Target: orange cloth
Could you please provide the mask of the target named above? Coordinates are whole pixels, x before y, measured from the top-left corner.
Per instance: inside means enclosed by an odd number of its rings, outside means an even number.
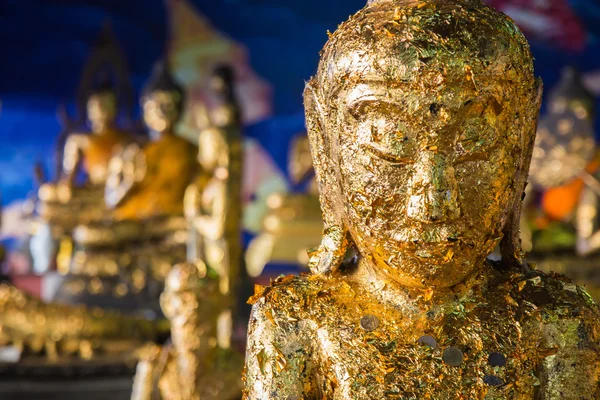
[[[146,174],[142,181],[133,188],[128,199],[114,211],[114,217],[118,220],[142,220],[158,216],[183,214],[183,203],[185,191],[196,174],[197,166],[197,148],[186,140],[174,135],[165,135],[157,140],[147,144],[143,150],[146,161]]]
[[[89,145],[83,151],[83,165],[86,171],[92,171],[97,168],[106,169],[112,156],[116,146],[121,145],[125,145],[131,141],[131,136],[125,132],[112,128],[108,128],[99,135],[89,135]]]
[[[542,196],[542,200],[541,204],[544,212],[550,219],[558,221],[564,221],[572,215],[579,201],[579,199],[584,187],[584,181],[580,178],[575,178],[570,182],[562,186],[547,190]],[[585,170],[591,174],[595,173],[600,166],[600,152],[587,166]]]

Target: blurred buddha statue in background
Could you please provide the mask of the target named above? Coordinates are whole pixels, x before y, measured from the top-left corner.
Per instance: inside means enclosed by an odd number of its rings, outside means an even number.
[[[141,221],[158,217],[183,216],[183,197],[186,189],[195,174],[197,162],[195,157],[197,150],[193,144],[175,134],[175,126],[183,112],[185,90],[174,79],[169,70],[167,63],[163,62],[156,65],[152,75],[143,92],[142,99],[143,118],[149,132],[150,140],[143,148],[133,145],[128,147],[121,155],[114,157],[111,163],[106,189],[106,201],[113,210],[113,218],[118,221],[130,220]]]
[[[322,242],[308,264],[313,274],[280,278],[263,288],[258,287],[249,324],[244,399],[437,399],[592,400],[600,398],[600,310],[584,289],[563,276],[534,271],[523,258],[519,235],[520,212],[534,143],[541,98],[541,82],[535,79],[531,52],[525,38],[511,19],[476,0],[370,0],[368,5],[339,26],[325,45],[316,75],[306,85],[304,98],[307,125],[325,225]],[[502,258],[496,262],[487,259],[498,245]]]
[[[191,229],[188,259],[191,263],[198,259],[202,259],[213,269],[219,273],[222,293],[234,295],[238,287],[242,270],[242,237],[241,237],[243,141],[239,104],[235,98],[233,70],[227,66],[221,66],[215,70],[209,82],[210,87],[220,102],[210,110],[200,109],[197,114],[197,123],[200,128],[198,151],[198,160],[201,170],[195,182],[188,188],[185,199],[186,215]]]
[[[543,269],[564,273],[582,284],[587,284],[593,295],[600,295],[600,209],[600,153],[594,139],[595,99],[585,87],[578,71],[573,68],[565,68],[557,86],[550,92],[546,114],[541,118],[532,159],[530,178],[522,224],[522,236],[525,247],[532,252],[530,256]]]
[[[79,121],[71,119],[63,108],[60,115],[63,121],[65,131],[59,136],[59,150],[57,154],[61,167],[56,183],[43,183],[38,192],[40,202],[38,211],[42,220],[62,228],[68,233],[75,225],[101,220],[106,214],[103,193],[108,174],[108,166],[112,156],[134,140],[133,135],[119,126],[118,119],[125,109],[124,92],[128,92],[128,77],[120,76],[127,73],[119,64],[124,62],[118,53],[118,45],[109,28],[104,28],[96,44],[83,71],[78,91],[78,111],[87,123],[89,130],[84,133]]]
[[[197,124],[200,129],[198,159],[201,170],[185,193],[185,213],[190,231],[188,238],[188,262],[174,267],[167,277],[166,286],[161,298],[162,310],[171,322],[171,344],[163,347],[151,345],[142,354],[135,379],[133,400],[143,400],[156,398],[189,400],[212,399],[226,400],[239,398],[241,394],[241,372],[243,368],[243,355],[232,346],[232,330],[242,277],[241,209],[242,153],[242,131],[239,105],[235,98],[233,70],[225,65],[215,70],[209,81],[210,88],[219,100],[216,106],[197,110]]]
[[[56,181],[52,183],[44,182],[43,173],[39,174],[40,186],[38,192],[38,219],[32,221],[33,238],[31,248],[36,270],[44,271],[49,269],[55,257],[55,241],[60,241],[60,253],[66,254],[71,246],[71,234],[76,225],[93,223],[107,218],[108,212],[104,199],[104,193],[110,159],[134,140],[134,136],[119,125],[119,118],[130,119],[131,108],[129,103],[133,96],[126,60],[109,24],[105,24],[93,48],[82,72],[76,98],[77,118],[69,116],[65,107],[59,108],[59,114],[64,130],[59,134],[56,157],[58,166]],[[58,260],[59,268],[64,270],[69,261],[68,255]]]
[[[143,118],[149,131],[150,141],[142,147],[136,143],[128,145],[111,159],[105,186],[105,200],[110,212],[105,219],[95,224],[79,225],[73,232],[74,251],[69,272],[73,275],[80,275],[96,278],[111,278],[112,284],[106,279],[101,283],[96,279],[95,295],[108,296],[107,301],[114,295],[121,298],[129,294],[143,292],[157,301],[153,302],[142,296],[140,301],[158,307],[158,296],[165,278],[172,265],[185,260],[186,244],[186,221],[183,215],[184,192],[197,171],[196,146],[175,134],[175,126],[182,114],[184,103],[184,90],[173,78],[166,63],[158,63],[154,69],[152,75],[143,90],[142,101]],[[136,308],[138,304],[132,302],[131,307]],[[79,288],[78,284],[72,283],[72,287]]]
[[[68,136],[63,155],[63,175],[60,180],[70,187],[74,185],[80,168],[86,172],[88,182],[92,185],[104,188],[108,174],[108,166],[112,156],[126,145],[132,141],[132,136],[117,127],[118,108],[117,95],[114,87],[106,80],[93,90],[87,101],[87,118],[91,129],[90,134],[72,134]]]
[[[168,275],[164,292],[161,296],[161,306],[171,325],[171,342],[165,346],[149,345],[141,351],[133,388],[132,400],[150,400],[154,399],[171,400],[228,400],[239,399],[241,394],[241,374],[243,367],[243,355],[227,345],[229,338],[222,338],[219,325],[223,312],[227,312],[230,294],[222,294],[219,273],[207,267],[200,259],[193,263],[186,263],[175,266]]]
[[[266,200],[268,211],[263,219],[261,232],[250,243],[246,252],[246,262],[249,275],[253,277],[258,277],[268,263],[287,265],[307,266],[309,259],[308,250],[317,247],[320,241],[323,226],[317,188],[308,136],[304,133],[298,135],[293,139],[290,149],[288,167],[291,189],[289,193],[278,193],[270,195]]]

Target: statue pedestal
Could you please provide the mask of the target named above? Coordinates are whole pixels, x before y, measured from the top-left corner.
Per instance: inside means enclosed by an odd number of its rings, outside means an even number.
[[[93,378],[83,379],[79,378],[67,379],[60,379],[49,381],[36,380],[27,378],[17,379],[6,381],[0,381],[0,397],[4,400],[79,400],[83,399],[88,400],[128,400],[131,398],[132,384],[132,376],[118,378]]]
[[[51,365],[24,359],[17,364],[5,363],[0,364],[0,400],[81,400],[130,400],[135,367],[120,363],[108,363],[104,364],[85,362],[61,362]]]

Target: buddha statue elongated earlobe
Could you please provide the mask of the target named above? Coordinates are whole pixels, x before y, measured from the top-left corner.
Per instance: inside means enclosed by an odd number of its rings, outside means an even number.
[[[502,261],[506,266],[515,265],[521,265],[526,269],[526,265],[522,265],[521,259],[523,261],[520,234],[520,226],[521,212],[527,181],[535,140],[537,125],[542,98],[543,90],[542,80],[538,78],[537,83],[537,93],[534,99],[538,112],[526,128],[528,131],[523,134],[523,150],[522,163],[517,171],[515,179],[516,194],[510,213],[507,218],[503,231],[504,236],[500,244],[500,248],[502,257]]]
[[[323,274],[335,271],[341,264],[344,256],[350,245],[349,234],[338,211],[341,204],[337,174],[335,172],[334,163],[330,156],[331,152],[331,144],[327,136],[327,128],[324,122],[324,112],[320,98],[311,82],[308,82],[304,93],[304,98],[306,117],[306,122],[317,183],[319,187],[319,194],[324,225],[323,237],[320,245],[315,251],[310,253],[309,267],[313,273]]]

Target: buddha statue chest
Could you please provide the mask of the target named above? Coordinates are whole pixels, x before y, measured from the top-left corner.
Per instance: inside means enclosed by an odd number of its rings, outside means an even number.
[[[279,333],[263,332],[261,341],[272,340],[276,362],[274,366],[269,365],[269,347],[253,343],[255,364],[262,375],[275,374],[281,376],[289,372],[302,376],[304,394],[311,393],[312,398],[343,399],[551,399],[549,390],[560,382],[554,377],[564,363],[576,363],[583,369],[596,368],[593,347],[596,329],[582,322],[581,317],[591,311],[587,294],[568,281],[536,274],[504,273],[491,272],[488,276],[480,278],[466,293],[458,290],[450,295],[451,300],[439,303],[434,299],[419,298],[397,301],[368,293],[355,283],[334,279],[288,278],[264,290],[262,295],[270,305],[264,315],[265,321],[251,320],[251,324],[270,326]],[[278,397],[286,391],[290,388],[271,387],[271,395]],[[543,382],[547,389],[544,395],[538,390]],[[578,349],[569,354],[569,349]]]

